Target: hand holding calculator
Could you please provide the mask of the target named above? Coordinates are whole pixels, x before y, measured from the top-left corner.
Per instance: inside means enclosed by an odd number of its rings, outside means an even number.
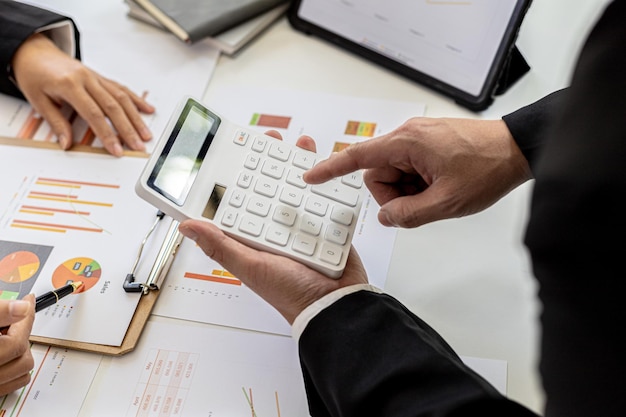
[[[190,218],[210,221],[229,235],[254,248],[290,257],[332,278],[340,278],[345,267],[365,193],[361,172],[355,172],[319,185],[308,185],[302,179],[303,173],[319,160],[319,155],[263,134],[229,122],[194,99],[186,96],[181,102],[168,123],[136,185],[137,195],[180,222]]]

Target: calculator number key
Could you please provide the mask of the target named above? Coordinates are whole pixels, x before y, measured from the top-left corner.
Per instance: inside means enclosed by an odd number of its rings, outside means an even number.
[[[292,249],[297,252],[301,253],[305,255],[311,256],[314,254],[317,243],[316,237],[311,236],[301,233],[296,235],[292,244]]]
[[[320,255],[320,259],[323,261],[333,265],[339,265],[343,255],[343,250],[339,247],[326,242],[322,244]]]

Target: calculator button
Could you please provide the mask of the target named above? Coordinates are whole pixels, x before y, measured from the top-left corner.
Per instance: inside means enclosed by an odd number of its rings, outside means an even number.
[[[324,200],[316,196],[312,195],[312,196],[308,197],[307,201],[305,205],[305,210],[312,213],[316,214],[323,217],[326,213],[328,208],[328,203]]]
[[[241,145],[245,145],[249,137],[248,133],[242,130],[240,130],[236,132],[234,139],[233,138],[234,143]]]
[[[228,210],[227,208],[222,218],[222,224],[228,227],[233,227],[236,221],[237,217],[237,212],[234,210],[229,208]]]
[[[242,190],[238,189],[234,189],[229,200],[229,204],[234,207],[238,207],[237,208],[241,207],[243,203],[245,198],[245,194]]]
[[[284,171],[284,166],[271,160],[266,160],[263,165],[261,172],[266,175],[276,179],[280,179],[283,175]]]
[[[304,170],[302,170],[298,168],[291,168],[288,172],[286,179],[286,182],[297,187],[302,188],[304,188],[308,185],[304,182],[303,178]]]
[[[347,229],[341,226],[333,224],[329,224],[327,228],[324,236],[326,240],[336,243],[343,246],[346,242],[348,237],[348,233],[349,233]]]
[[[268,215],[271,205],[270,201],[260,197],[252,196],[247,204],[246,209],[248,212],[256,214],[260,216],[265,217]]]
[[[361,188],[363,184],[363,180],[362,173],[361,171],[356,171],[341,177],[341,181],[344,185],[345,184],[354,188]]]
[[[354,217],[354,211],[351,209],[344,206],[336,205],[332,208],[330,219],[334,221],[342,224],[348,226],[351,224]]]
[[[290,234],[288,230],[282,227],[275,225],[271,225],[268,229],[266,236],[266,240],[281,246],[285,246],[287,244]]]
[[[343,254],[343,250],[339,247],[325,242],[322,245],[320,253],[320,259],[330,264],[335,265],[339,265]]]
[[[305,214],[302,218],[300,224],[300,230],[308,234],[315,236],[319,235],[322,225],[322,220],[316,217]]]
[[[241,222],[239,226],[239,230],[243,232],[256,237],[260,236],[263,228],[263,223],[262,219],[254,216],[249,215],[243,217]]]
[[[293,250],[304,254],[310,256],[315,252],[316,244],[316,240],[314,237],[303,234],[297,234],[294,238],[292,245]]]
[[[274,211],[273,220],[284,225],[288,226],[292,226],[295,222],[297,214],[296,210],[288,206],[278,205]]]
[[[324,196],[352,207],[356,206],[359,196],[359,191],[351,187],[347,187],[334,180],[332,180],[325,183],[311,186],[311,191],[316,194]]]
[[[259,194],[272,198],[276,195],[278,188],[278,184],[272,180],[261,177],[257,181],[254,187],[254,191]]]
[[[288,160],[291,152],[289,146],[281,141],[274,141],[270,146],[268,153],[268,155],[274,158],[284,162]]]
[[[238,185],[243,188],[247,188],[251,185],[253,176],[248,172],[242,172],[239,176],[238,180],[237,181],[237,185]]]
[[[255,137],[252,143],[252,150],[256,151],[257,152],[263,152],[267,143],[267,138],[262,136],[255,136]]]
[[[294,207],[297,207],[301,205],[303,197],[303,193],[300,191],[291,187],[286,187],[282,189],[279,199],[282,203],[288,204]]]
[[[314,155],[304,151],[296,151],[293,161],[293,165],[294,165],[305,170],[312,168],[315,163],[315,159]]]
[[[253,170],[257,169],[258,166],[260,161],[260,157],[258,155],[254,154],[249,154],[246,159],[244,163],[244,166],[249,169]]]

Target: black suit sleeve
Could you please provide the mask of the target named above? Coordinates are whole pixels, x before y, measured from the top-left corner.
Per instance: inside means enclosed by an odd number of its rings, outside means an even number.
[[[623,203],[626,190],[626,0],[615,0],[607,8],[590,35],[581,52],[568,93],[568,99],[553,125],[536,169],[529,223],[525,239],[533,264],[533,271],[539,283],[539,294],[542,304],[541,373],[547,397],[546,416],[624,416],[626,412],[626,343],[622,329],[626,328],[624,253],[626,229],[626,216]]]
[[[567,89],[563,89],[555,92],[541,99],[534,103],[521,108],[512,113],[502,117],[518,146],[527,160],[533,173],[550,127],[556,118],[563,105],[567,99]]]
[[[413,416],[448,416],[536,416],[530,411],[507,399],[481,377],[465,365],[445,341],[431,328],[392,297],[367,291],[360,291],[344,297],[318,314],[307,326],[299,341],[300,357],[311,415],[315,417],[326,416]]]
[[[19,90],[10,79],[10,64],[15,53],[21,44],[38,29],[45,26],[63,21],[69,20],[74,27],[75,41],[78,50],[79,41],[78,36],[78,30],[71,19],[53,12],[12,0],[0,0],[0,92],[17,97],[24,98]]]

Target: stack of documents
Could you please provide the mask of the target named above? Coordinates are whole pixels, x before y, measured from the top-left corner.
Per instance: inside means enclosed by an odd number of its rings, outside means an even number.
[[[167,0],[124,0],[128,7],[128,16],[164,30],[169,31],[185,43],[194,43],[201,42],[215,47],[225,54],[233,55],[284,14],[288,7],[288,2],[281,0],[249,0],[233,3],[209,0],[188,0],[184,2]]]

